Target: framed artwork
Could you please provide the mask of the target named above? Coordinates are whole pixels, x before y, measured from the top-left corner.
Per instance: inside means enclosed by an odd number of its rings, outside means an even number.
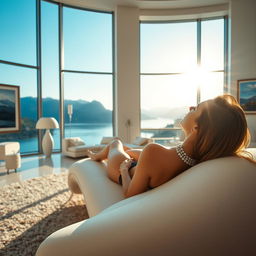
[[[20,130],[20,97],[19,86],[8,85],[4,84],[0,84],[0,133],[16,132]]]
[[[245,113],[250,114],[256,114],[256,79],[246,79],[244,80],[238,80],[237,84],[238,88],[237,87],[238,95],[238,100]]]

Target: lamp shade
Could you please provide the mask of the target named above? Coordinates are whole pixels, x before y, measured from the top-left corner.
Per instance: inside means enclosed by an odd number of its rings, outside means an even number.
[[[52,129],[59,128],[59,125],[56,119],[52,117],[46,117],[48,118],[43,117],[38,120],[36,125],[36,129]]]

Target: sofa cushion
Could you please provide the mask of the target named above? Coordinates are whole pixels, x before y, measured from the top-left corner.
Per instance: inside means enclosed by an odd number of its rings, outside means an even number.
[[[69,147],[78,146],[85,145],[85,142],[79,137],[73,137],[75,138],[70,138],[68,139]]]
[[[140,137],[136,137],[136,138],[132,144],[138,145],[141,146],[145,145],[150,142],[150,139],[148,138]]]
[[[256,161],[256,148],[247,148],[246,151],[250,153],[255,161]]]
[[[100,143],[101,144],[109,144],[112,140],[116,138],[117,137],[103,137]]]
[[[79,145],[81,146],[72,146],[68,148],[68,151],[73,152],[87,152],[88,148],[88,147],[84,145]]]

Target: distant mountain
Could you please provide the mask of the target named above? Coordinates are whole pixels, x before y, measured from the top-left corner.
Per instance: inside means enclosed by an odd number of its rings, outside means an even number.
[[[6,100],[1,100],[0,107],[1,126],[2,127],[10,127],[14,125],[15,119],[15,105],[12,101]],[[5,124],[3,123],[4,121],[2,120],[5,120]]]
[[[255,104],[256,100],[256,96],[252,96],[252,97],[245,99],[246,98],[241,98],[240,100],[240,104],[245,104],[249,102],[254,102]]]
[[[64,102],[64,106],[65,120],[69,122],[69,119],[67,111],[67,107],[68,103],[73,105],[73,109],[72,122],[76,123],[91,122],[112,122],[112,111],[105,109],[105,108],[100,102],[96,101],[95,100],[91,102],[80,100],[76,101],[72,100],[65,100]]]
[[[241,98],[240,100],[240,104],[242,108],[246,111],[256,111],[256,96],[252,96],[252,97],[245,99],[246,98]]]
[[[90,102],[81,100],[75,101],[77,100],[64,100],[64,117],[66,122],[69,122],[69,117],[67,111],[67,105],[72,103],[73,107],[72,123],[82,123],[87,122],[91,123],[98,122],[112,122],[112,111],[105,109],[103,105],[99,101],[94,101]],[[21,112],[22,116],[25,116],[30,119],[35,121],[38,119],[37,114],[37,98],[31,97],[25,97],[21,99]],[[59,102],[57,99],[47,98],[43,98],[42,103],[42,111],[44,117],[55,117],[59,122]]]
[[[144,120],[158,118],[170,118],[175,120],[176,119],[184,117],[184,115],[189,111],[183,107],[179,107],[181,108],[156,108],[148,110],[142,110],[142,119]]]
[[[15,107],[15,103],[11,101],[6,99],[7,100],[1,100],[0,105],[0,107],[10,107],[14,108]]]

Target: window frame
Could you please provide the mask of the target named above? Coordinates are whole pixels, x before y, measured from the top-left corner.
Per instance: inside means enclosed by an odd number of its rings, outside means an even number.
[[[201,66],[201,49],[202,31],[201,29],[202,25],[202,21],[214,20],[223,19],[224,23],[224,60],[223,58],[224,64],[222,70],[212,70],[211,73],[219,72],[223,72],[224,77],[223,92],[226,93],[228,92],[228,15],[223,15],[225,16],[220,16],[205,18],[191,19],[177,20],[155,21],[140,21],[140,29],[142,24],[166,24],[192,22],[196,22],[197,30],[196,34],[197,42],[197,66]],[[140,134],[144,131],[179,131],[182,129],[178,127],[168,128],[141,128],[141,123],[142,119],[141,117],[142,115],[141,108],[140,106]],[[153,75],[154,76],[163,75],[170,76],[180,74],[181,76],[185,72],[178,72],[180,73],[175,72],[161,73],[160,72],[154,73],[146,73],[140,72],[140,95],[141,93],[141,76]],[[197,93],[197,104],[199,104],[201,96],[200,88],[198,88]],[[170,139],[167,137],[154,137],[153,141],[159,140],[163,140]],[[141,48],[140,50],[140,57],[141,55]],[[141,106],[141,101],[139,105]],[[140,37],[141,39],[141,32]]]
[[[115,109],[115,96],[114,92],[115,80],[114,72],[115,68],[115,37],[114,30],[115,26],[114,21],[114,11],[105,11],[86,8],[79,7],[71,5],[59,3],[59,40],[60,46],[59,48],[60,52],[59,57],[60,58],[59,63],[59,70],[60,92],[60,100],[61,104],[60,109],[61,110],[60,117],[60,133],[61,139],[65,137],[65,133],[64,102],[64,74],[67,73],[91,74],[106,75],[112,75],[112,97],[113,101],[112,114],[112,120],[113,134],[115,134],[115,126],[114,122],[115,122],[114,118],[115,114],[114,115]],[[112,72],[96,72],[84,70],[70,70],[64,68],[64,47],[63,24],[63,8],[71,8],[79,10],[100,13],[106,13],[112,15]],[[41,0],[44,1],[50,1],[48,0]],[[61,146],[61,152],[62,150],[62,144]]]
[[[47,2],[58,6],[58,27],[59,63],[59,68],[58,72],[59,80],[59,96],[60,94],[59,103],[59,115],[60,119],[59,123],[60,127],[60,142],[61,142],[65,135],[64,132],[64,73],[67,72],[75,73],[94,74],[107,74],[112,76],[112,95],[113,101],[112,120],[113,134],[115,134],[114,113],[115,111],[115,96],[114,92],[115,80],[114,72],[115,68],[115,37],[114,30],[115,26],[114,21],[115,20],[113,11],[105,11],[93,9],[79,7],[71,5],[56,2],[52,0],[34,0],[36,5],[36,44],[36,65],[31,65],[20,63],[8,61],[0,58],[0,64],[4,64],[21,67],[33,69],[37,71],[37,120],[42,116],[42,54],[42,41],[41,34],[42,30],[41,21],[41,6],[42,2]],[[112,72],[98,72],[71,70],[64,70],[64,52],[63,29],[63,8],[65,7],[77,9],[84,11],[87,11],[101,13],[107,13],[112,15]],[[42,154],[42,146],[40,142],[42,141],[43,133],[40,129],[37,136],[38,142],[38,152],[21,152],[22,155],[35,155]],[[60,148],[59,150],[55,150],[56,153],[62,152],[62,143],[60,143]]]

